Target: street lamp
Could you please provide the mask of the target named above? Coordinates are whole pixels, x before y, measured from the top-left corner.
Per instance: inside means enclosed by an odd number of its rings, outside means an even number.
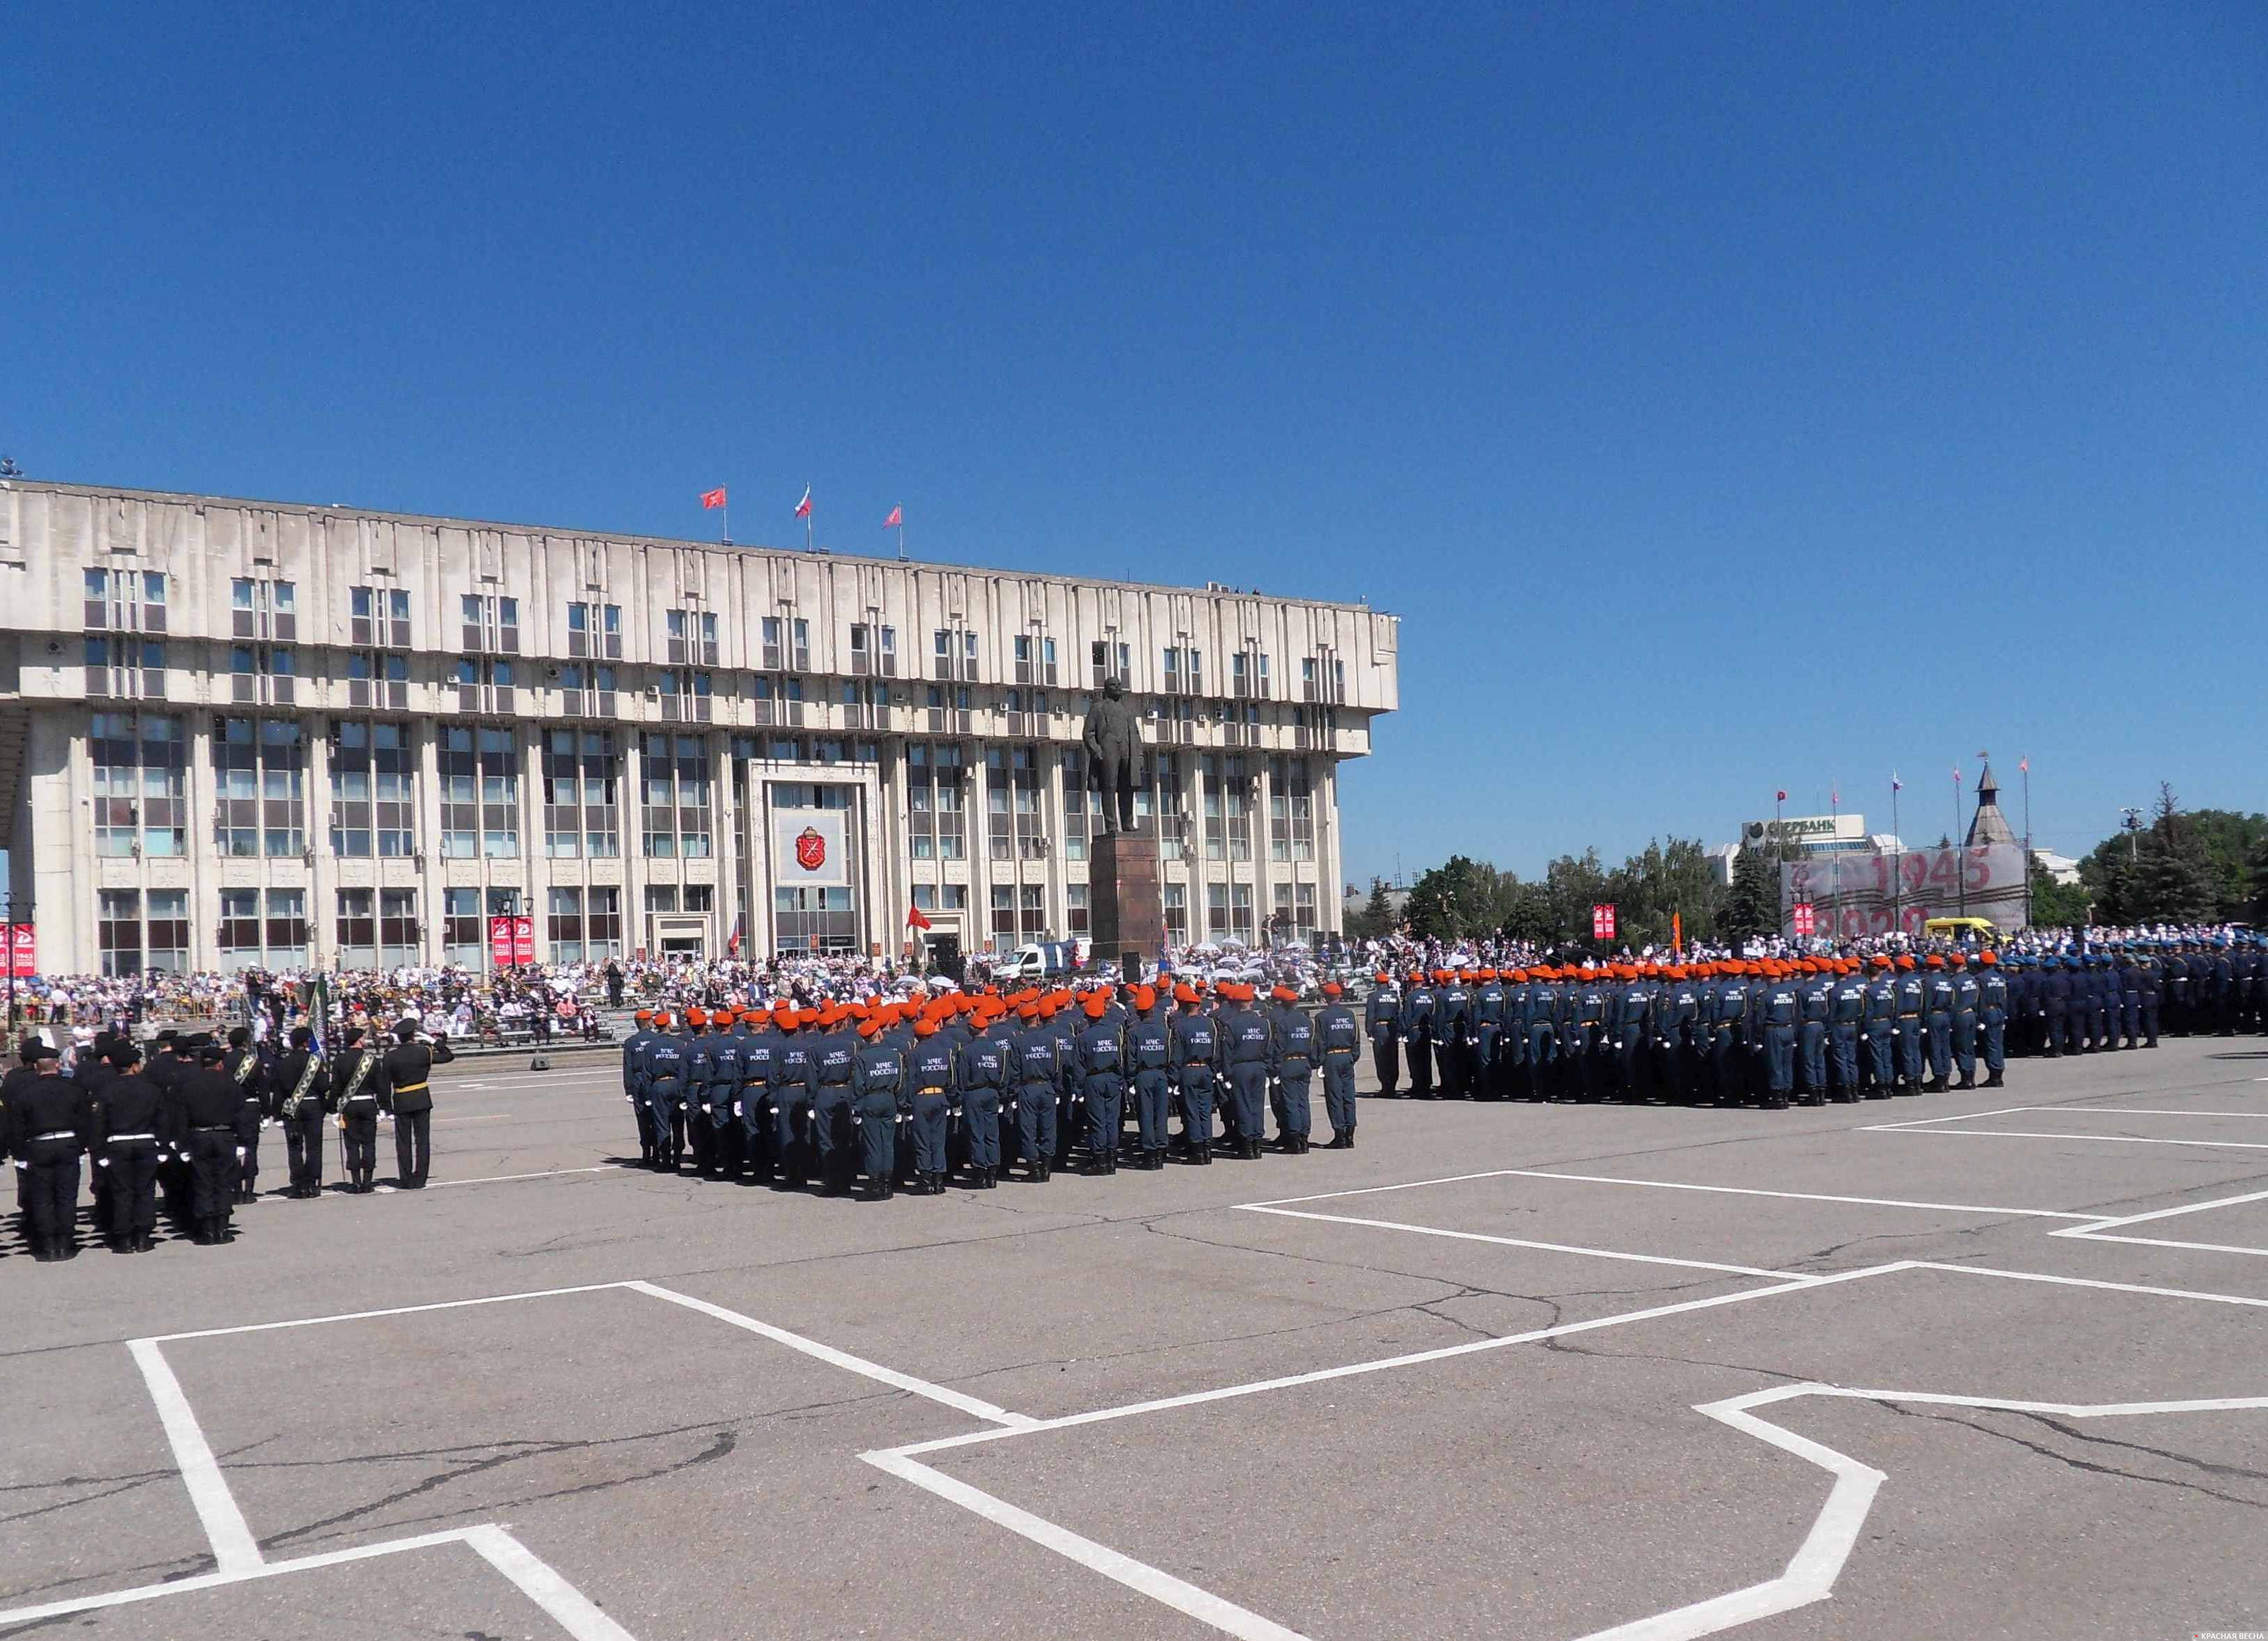
[[[2141,811],[2139,808],[2129,806],[2122,808],[2122,828],[2128,835],[2130,846],[2130,864],[2139,860],[2139,834],[2142,828]]]

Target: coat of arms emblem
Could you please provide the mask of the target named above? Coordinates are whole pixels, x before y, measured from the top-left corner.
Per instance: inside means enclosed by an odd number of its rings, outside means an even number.
[[[817,871],[825,864],[827,854],[827,839],[815,827],[806,826],[795,840],[794,847],[795,858],[799,867],[807,871]]]

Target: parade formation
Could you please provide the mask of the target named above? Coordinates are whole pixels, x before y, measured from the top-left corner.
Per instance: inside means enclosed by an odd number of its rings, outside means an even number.
[[[1670,961],[1473,957],[1373,971],[1359,1014],[1340,979],[1269,986],[1253,972],[1016,989],[931,987],[736,1006],[640,1008],[621,1056],[642,1166],[710,1179],[880,1199],[994,1188],[1005,1172],[1037,1185],[1074,1164],[1093,1176],[1308,1152],[1318,1088],[1335,1150],[1356,1143],[1358,1064],[1367,1049],[1378,1097],[1781,1109],[2003,1085],[2007,1061],[2154,1048],[2161,1036],[2268,1032],[2268,954],[2250,930],[2193,938],[1830,951]],[[160,1213],[201,1246],[231,1240],[235,1208],[256,1200],[264,1132],[281,1129],[291,1200],[322,1195],[326,1126],[336,1128],[343,1194],[376,1190],[378,1127],[393,1125],[398,1190],[423,1186],[431,1171],[431,1069],[456,1056],[408,1019],[389,1029],[346,1023],[328,1055],[306,1024],[262,1044],[243,1025],[219,1034],[160,1030],[146,1046],[108,1029],[70,1058],[40,1037],[27,1038],[0,1088],[0,1142],[17,1167],[26,1244],[41,1261],[73,1256],[81,1180],[92,1183],[95,1226],[115,1252],[151,1250]]]

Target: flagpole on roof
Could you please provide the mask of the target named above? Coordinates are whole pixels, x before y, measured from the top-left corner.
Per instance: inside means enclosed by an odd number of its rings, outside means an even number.
[[[2020,757],[2020,773],[2021,777],[2025,821],[2024,848],[2025,916],[2027,928],[2032,923],[2032,832],[2030,821],[2029,783],[2029,754]]]

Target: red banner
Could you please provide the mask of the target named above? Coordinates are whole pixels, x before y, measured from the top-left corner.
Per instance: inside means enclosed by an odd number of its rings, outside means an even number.
[[[491,963],[499,967],[511,965],[514,959],[514,920],[511,916],[492,916],[489,921]]]
[[[1814,935],[1815,924],[1815,906],[1812,902],[1797,902],[1792,908],[1793,932],[1797,938],[1809,939]]]
[[[29,922],[9,926],[8,952],[9,973],[17,978],[34,978],[38,973],[34,926]]]
[[[1594,939],[1609,940],[1616,936],[1616,908],[1612,904],[1602,903],[1594,905],[1592,911]]]
[[[532,965],[534,960],[534,922],[532,916],[520,916],[512,920],[512,957],[515,963],[522,965]]]

